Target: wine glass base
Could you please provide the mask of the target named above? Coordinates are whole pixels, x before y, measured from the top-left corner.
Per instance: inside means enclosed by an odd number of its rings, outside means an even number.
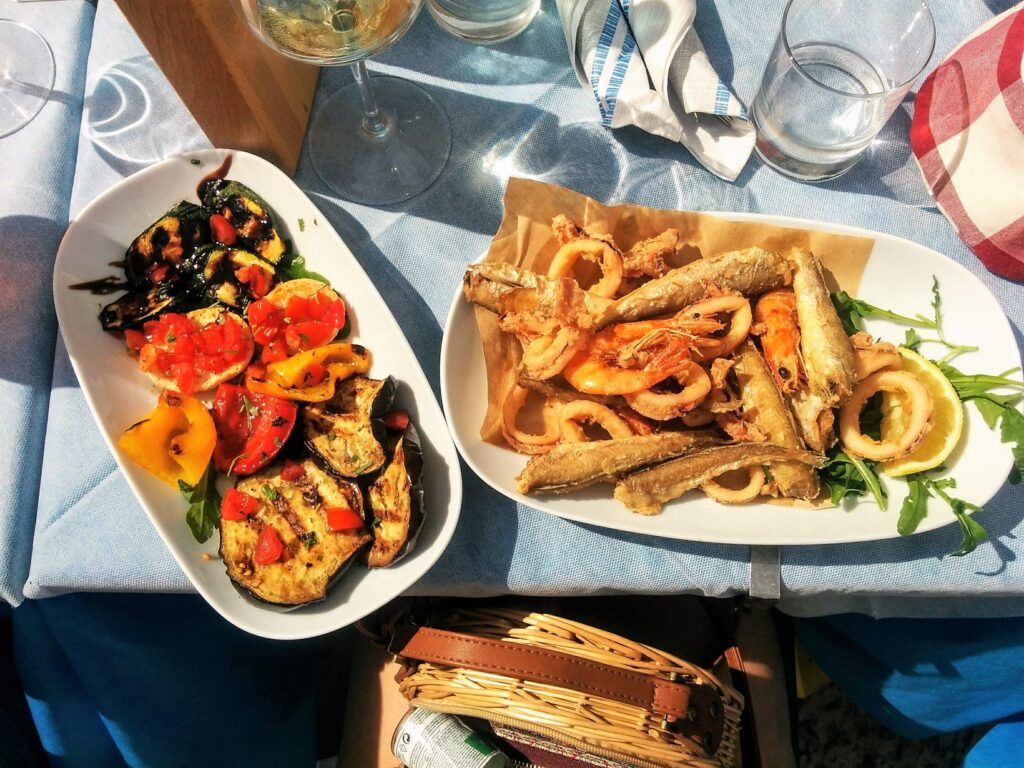
[[[325,184],[344,199],[369,205],[386,205],[407,200],[425,190],[437,179],[447,162],[451,145],[451,131],[447,117],[440,105],[420,87],[402,79],[376,75],[371,81],[383,118],[387,121],[388,131],[380,138],[365,130],[359,90],[356,83],[346,86],[329,98],[319,109],[307,138],[312,165]]]
[[[55,71],[55,60],[50,46],[39,33],[27,25],[7,19],[0,19],[0,138],[20,130],[37,115],[49,98],[54,83]]]

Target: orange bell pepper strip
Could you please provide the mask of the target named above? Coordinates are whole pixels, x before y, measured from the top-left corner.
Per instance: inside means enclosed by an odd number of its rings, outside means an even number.
[[[133,461],[163,481],[177,488],[180,480],[192,486],[199,482],[210,461],[216,442],[216,430],[212,417],[204,405],[197,399],[165,392],[161,396],[156,408],[143,419],[127,429],[118,440],[118,447]]]
[[[308,402],[325,402],[333,397],[337,382],[356,374],[366,373],[371,365],[371,355],[367,349],[359,345],[337,342],[305,351],[268,365],[262,378],[249,373],[246,378],[246,387],[252,391],[284,399]]]

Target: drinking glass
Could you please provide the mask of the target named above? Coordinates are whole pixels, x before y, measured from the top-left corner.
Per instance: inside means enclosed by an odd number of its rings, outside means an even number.
[[[819,181],[840,175],[853,166],[902,100],[931,57],[935,42],[934,21],[924,0],[788,0],[776,43],[751,110],[757,133],[756,150],[767,164],[784,174],[806,181]]]
[[[8,19],[0,19],[0,137],[4,137],[21,129],[37,115],[50,96],[54,82],[55,64],[53,53],[48,43],[37,31],[27,25]]]
[[[541,0],[429,0],[428,8],[435,21],[446,31],[470,42],[482,44],[493,44],[506,41],[521,33],[530,23],[540,8]]]
[[[408,30],[421,8],[423,0],[233,0],[252,30],[269,46],[292,58],[322,66],[351,65],[355,81],[327,99],[314,117],[306,138],[312,164],[321,179],[342,198],[370,205],[383,205],[407,200],[430,186],[442,171],[451,149],[451,131],[444,110],[420,87],[395,77],[370,77],[364,60],[392,45]]]

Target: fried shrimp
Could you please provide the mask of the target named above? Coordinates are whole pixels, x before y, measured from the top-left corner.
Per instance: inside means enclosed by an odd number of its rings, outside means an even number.
[[[584,348],[562,369],[562,374],[573,387],[583,393],[609,395],[625,395],[644,391],[674,375],[682,373],[690,366],[690,350],[718,342],[705,337],[722,329],[722,324],[712,318],[692,317],[684,311],[671,318],[618,324],[603,329],[592,336]]]
[[[795,293],[789,289],[780,289],[765,293],[758,300],[754,310],[754,320],[757,324],[754,333],[760,336],[761,347],[766,361],[781,391],[785,393],[794,393],[805,376],[800,355],[800,331],[797,321]]]
[[[930,430],[934,404],[932,397],[925,385],[909,372],[884,370],[873,374],[857,384],[850,398],[840,411],[839,425],[841,442],[848,452],[857,456],[876,461],[887,461],[908,455],[913,452]],[[904,432],[896,440],[878,442],[861,432],[859,423],[861,411],[868,400],[879,392],[898,393],[904,395],[903,408],[910,413]]]
[[[683,415],[698,406],[713,388],[711,379],[701,366],[692,363],[684,374],[678,374],[672,377],[684,387],[679,392],[663,391],[649,389],[623,396],[631,408],[642,415],[658,421],[666,421]]]
[[[855,377],[857,381],[862,381],[875,372],[882,370],[900,370],[902,366],[902,357],[895,345],[887,342],[877,341],[869,334],[865,332],[858,332],[849,337],[854,353]]]
[[[525,404],[530,391],[516,384],[502,406],[502,434],[508,444],[521,453],[535,454],[547,452],[558,443],[560,436],[557,405],[545,403],[543,412],[544,432],[539,434],[528,433],[517,427],[518,414]]]
[[[591,293],[604,298],[611,298],[615,296],[622,281],[624,269],[622,255],[615,246],[604,240],[593,238],[573,240],[562,245],[553,258],[546,275],[550,278],[570,277],[575,263],[581,258],[598,264],[602,273],[601,279],[587,290]]]
[[[601,427],[612,439],[629,437],[634,434],[627,422],[608,407],[588,400],[575,400],[561,406],[558,416],[561,436],[564,442],[587,442],[588,438],[581,426],[585,423]]]

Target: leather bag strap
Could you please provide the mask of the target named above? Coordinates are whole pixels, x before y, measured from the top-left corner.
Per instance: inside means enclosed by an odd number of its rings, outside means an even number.
[[[391,652],[402,659],[476,670],[564,688],[646,709],[666,718],[668,728],[694,738],[713,754],[721,740],[723,722],[721,700],[718,692],[708,686],[686,684],[618,668],[562,652],[435,628],[407,626],[397,631],[390,647]]]

